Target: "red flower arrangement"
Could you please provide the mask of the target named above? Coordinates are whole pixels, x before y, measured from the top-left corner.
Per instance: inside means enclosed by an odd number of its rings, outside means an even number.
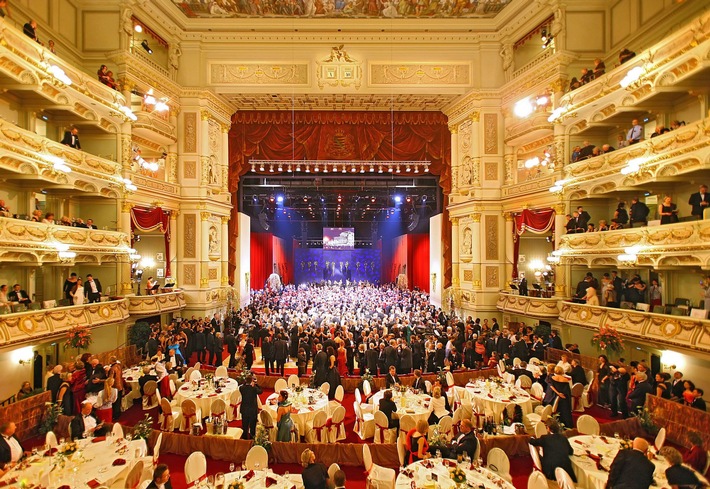
[[[591,343],[596,346],[600,351],[610,351],[618,353],[622,352],[624,349],[624,342],[617,330],[611,327],[607,326],[606,327],[602,326],[599,331],[592,338]]]
[[[67,332],[67,339],[64,344],[64,349],[75,348],[78,350],[87,349],[91,343],[91,332],[86,326],[75,326]]]

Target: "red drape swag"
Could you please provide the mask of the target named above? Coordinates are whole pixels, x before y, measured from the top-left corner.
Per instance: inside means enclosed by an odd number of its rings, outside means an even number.
[[[429,255],[430,249],[429,238],[429,234],[410,234],[410,245],[408,251],[410,255],[408,261],[410,265],[407,274],[410,287],[418,287],[428,293],[430,292],[430,266]]]
[[[134,235],[136,230],[143,232],[149,232],[157,229],[164,235],[166,268],[165,273],[165,277],[171,277],[170,240],[170,211],[164,211],[159,207],[150,208],[138,207],[131,208],[131,228]]]
[[[514,279],[518,277],[518,264],[519,258],[520,236],[527,231],[537,234],[543,234],[549,231],[554,231],[555,217],[555,211],[552,209],[544,209],[530,210],[526,209],[521,212],[514,215],[514,227],[513,232],[514,252],[512,278]]]
[[[270,233],[252,233],[250,236],[250,287],[253,289],[260,289],[264,287],[267,279],[273,271],[273,235]]]
[[[431,162],[430,168],[431,174],[438,175],[445,197],[449,195],[451,183],[450,144],[451,139],[446,116],[439,112],[350,112],[316,111],[293,112],[277,111],[240,111],[233,115],[229,138],[229,188],[233,195],[233,202],[238,203],[237,190],[240,177],[252,169],[249,160],[297,160],[301,159],[316,160],[418,161],[427,160]],[[229,276],[233,281],[236,266],[237,218],[238,206],[234,205],[229,225],[230,245]],[[449,225],[442,228],[442,240],[444,256],[444,287],[451,284],[451,229]],[[444,220],[448,223],[448,211],[444,209]]]

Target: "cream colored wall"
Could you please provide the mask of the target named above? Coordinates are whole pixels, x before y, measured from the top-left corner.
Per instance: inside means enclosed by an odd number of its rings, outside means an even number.
[[[437,306],[441,306],[442,301],[443,283],[443,254],[441,236],[443,221],[443,214],[438,214],[434,216],[429,219],[430,252],[430,274],[436,274],[435,282],[430,282],[430,302]]]
[[[165,247],[163,235],[152,235],[140,234],[141,238],[140,242],[134,244],[134,247],[143,259],[148,258],[155,260],[155,267],[148,269],[144,269],[143,279],[141,285],[141,294],[145,294],[145,285],[149,277],[152,276],[162,284],[164,279],[165,278],[157,279],[157,269],[162,268],[165,272],[165,261],[158,261],[156,256],[160,253],[165,254]]]

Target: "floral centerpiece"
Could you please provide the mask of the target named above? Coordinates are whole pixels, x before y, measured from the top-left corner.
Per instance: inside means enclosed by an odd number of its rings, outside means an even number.
[[[59,449],[58,453],[64,456],[68,456],[73,454],[78,450],[78,446],[76,442],[72,441],[63,444]]]
[[[63,408],[57,403],[46,402],[45,405],[45,411],[39,430],[40,434],[45,434],[53,430],[55,426],[58,421],[59,417],[63,412]]]
[[[432,430],[432,434],[429,438],[429,442],[430,446],[439,448],[448,446],[448,439],[445,433],[441,432],[439,424],[431,425]]]
[[[267,452],[271,450],[271,441],[267,430],[261,422],[257,425],[254,440],[254,445],[258,445],[263,447]]]
[[[299,394],[303,393],[306,387],[304,385],[300,384],[296,385],[295,384],[292,388],[294,392],[294,393]]]
[[[660,428],[655,422],[652,413],[645,406],[642,411],[638,413],[633,413],[632,415],[638,418],[639,422],[641,426],[648,434],[653,436],[657,434]]]
[[[64,344],[64,349],[75,348],[78,350],[87,349],[91,343],[91,332],[86,326],[76,326],[68,331],[66,340]]]
[[[465,472],[461,468],[458,467],[450,469],[449,474],[450,472],[450,477],[456,485],[464,484],[467,480]]]
[[[150,415],[146,414],[143,420],[140,421],[134,425],[132,432],[133,439],[141,438],[147,440],[151,434],[153,430],[153,420]]]
[[[361,376],[362,381],[368,381],[371,385],[373,381],[373,376],[370,374],[369,369],[365,369],[365,373]]]
[[[244,485],[242,481],[238,479],[234,481],[233,481],[228,484],[227,489],[244,489]]]
[[[623,340],[617,331],[617,330],[609,326],[599,328],[599,332],[592,337],[591,344],[596,347],[601,351],[611,351],[617,353],[624,351],[624,344]]]

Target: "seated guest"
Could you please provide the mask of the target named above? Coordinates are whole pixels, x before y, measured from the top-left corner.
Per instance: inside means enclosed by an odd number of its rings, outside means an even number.
[[[651,134],[651,138],[653,138],[659,136],[668,132],[671,130],[667,128],[662,125],[658,125],[655,129],[653,133]]]
[[[608,480],[606,486],[607,489],[619,488],[640,489],[648,489],[653,483],[653,475],[655,470],[655,466],[648,458],[649,454],[648,450],[649,446],[648,442],[642,438],[638,437],[633,440],[631,449],[620,450],[614,459],[609,470]]]
[[[37,25],[36,20],[30,19],[23,27],[23,33],[32,39],[39,43],[40,43],[36,33]]]
[[[426,385],[424,379],[422,378],[422,374],[420,369],[414,369],[414,380],[411,387],[416,391],[425,392],[426,390]]]
[[[24,455],[30,454],[24,450],[18,439],[15,435],[16,427],[16,423],[8,421],[0,424],[0,454],[0,469],[5,470],[13,467],[21,460]]]
[[[145,365],[143,368],[143,376],[139,378],[139,384],[141,395],[143,395],[143,389],[145,384],[149,381],[158,381],[157,375],[152,374],[150,373],[152,368],[150,365]]]
[[[587,226],[586,232],[595,232],[595,228],[593,223],[588,223]]]
[[[31,396],[33,392],[33,389],[30,382],[28,381],[24,381],[26,382],[23,382],[19,391],[18,392],[17,397],[16,395],[17,400],[21,400]]]
[[[32,301],[30,300],[29,296],[25,290],[21,289],[20,284],[14,284],[13,289],[8,295],[8,300],[12,302],[16,302],[27,306],[31,304]]]
[[[556,480],[555,474],[555,470],[558,466],[567,472],[574,482],[577,482],[572,466],[570,457],[574,452],[567,438],[561,434],[561,427],[555,419],[551,418],[547,422],[549,434],[543,436],[539,438],[533,438],[528,442],[535,447],[540,447],[544,450],[541,459],[542,471],[548,480]]]
[[[383,398],[379,402],[379,410],[383,412],[387,416],[388,422],[388,428],[399,428],[399,421],[397,411],[397,407],[395,403],[392,399],[392,390],[385,390],[383,394]]]
[[[51,212],[47,212],[41,222],[47,224],[55,224],[55,214]]]
[[[576,220],[569,214],[568,213],[565,217],[567,221],[565,225],[566,231],[568,234],[572,233],[576,233]]]
[[[688,440],[691,444],[690,450],[686,452],[685,456],[683,458],[683,462],[691,467],[695,470],[702,473],[705,469],[707,461],[707,453],[703,447],[703,441],[699,434],[695,432],[688,433]]]
[[[579,158],[579,154],[581,150],[581,147],[579,146],[575,146],[572,152],[571,161],[572,162],[577,162]]]
[[[325,489],[329,486],[330,482],[329,476],[326,467],[321,463],[315,463],[315,455],[313,451],[308,448],[301,453],[301,464],[304,468],[302,472],[302,477],[304,489]]]
[[[165,464],[158,464],[153,472],[153,476],[151,481],[146,489],[173,489],[170,481],[170,472],[168,466]]]
[[[618,203],[617,207],[611,220],[612,224],[611,229],[621,229],[627,224],[629,220],[629,216],[627,211],[625,207],[625,202],[624,201]]]
[[[706,412],[706,403],[702,398],[704,391],[698,388],[693,389],[694,399],[690,406],[694,408],[699,409]]]
[[[583,85],[593,80],[594,78],[593,72],[588,69],[589,68],[582,68],[581,71],[580,83]]]
[[[629,391],[627,397],[630,411],[639,412],[643,410],[643,405],[645,404],[646,394],[654,394],[654,389],[648,381],[648,378],[646,372],[637,371],[635,375],[636,381],[633,389]]]
[[[599,223],[597,231],[607,231],[609,230],[609,226],[607,224],[606,220],[601,219],[600,221],[599,219]]]
[[[345,489],[346,477],[345,472],[342,470],[337,470],[333,475],[333,479],[334,489]]]
[[[406,438],[405,447],[408,453],[409,458],[408,462],[411,463],[429,458],[431,455],[429,452],[428,433],[429,425],[426,420],[420,419],[417,423],[415,428],[411,429],[407,434]],[[405,455],[405,462],[407,458]]]
[[[473,457],[478,447],[478,440],[473,429],[472,420],[464,417],[461,421],[459,434],[451,440],[451,442],[447,448],[446,453],[446,458],[456,458],[459,456],[468,455],[469,457]]]
[[[385,379],[386,383],[386,388],[389,389],[397,385],[401,385],[400,379],[398,377],[396,373],[396,369],[394,366],[390,366],[389,371]]]
[[[678,128],[686,125],[685,121],[684,121],[675,120],[671,122],[670,129],[673,130],[679,129]]]
[[[594,63],[593,74],[594,78],[597,78],[605,74],[605,63],[599,58],[595,58]]]
[[[580,149],[579,156],[578,160],[583,160],[592,157],[593,151],[595,147],[595,146],[589,143],[589,141],[584,141],[582,148]]]
[[[581,87],[582,83],[575,77],[573,77],[570,82],[569,91],[572,91],[580,87]]]
[[[619,61],[619,64],[622,64],[635,57],[636,53],[625,48],[620,52],[618,57]]]
[[[515,367],[511,372],[515,377],[516,382],[520,377],[524,376],[528,377],[532,382],[533,380],[531,371],[527,369],[527,364],[525,361],[521,361],[516,368]]]
[[[615,151],[615,148],[612,146],[608,144],[604,144],[601,149],[601,153],[604,154]]]
[[[97,72],[97,76],[99,81],[107,86],[109,82],[108,73],[108,68],[107,66],[102,64]]]
[[[99,422],[96,417],[92,414],[92,401],[86,400],[81,403],[81,412],[73,418],[70,424],[70,434],[72,440],[81,439],[91,436],[102,436],[106,433],[106,428],[103,424],[103,422]]]
[[[429,407],[430,414],[429,419],[429,424],[436,424],[444,416],[450,416],[451,412],[447,409],[446,405],[447,401],[445,397],[442,396],[442,388],[439,386],[435,386],[432,391],[432,398]]]
[[[556,366],[561,366],[565,374],[569,374],[570,373],[572,369],[572,365],[569,363],[567,354],[562,354],[560,359]]]
[[[692,469],[682,465],[683,461],[682,457],[679,451],[674,448],[669,446],[665,446],[659,450],[659,455],[663,456],[669,465],[665,471],[665,475],[669,485],[673,488],[677,487],[688,488],[700,488],[704,486],[700,481],[695,473]]]

